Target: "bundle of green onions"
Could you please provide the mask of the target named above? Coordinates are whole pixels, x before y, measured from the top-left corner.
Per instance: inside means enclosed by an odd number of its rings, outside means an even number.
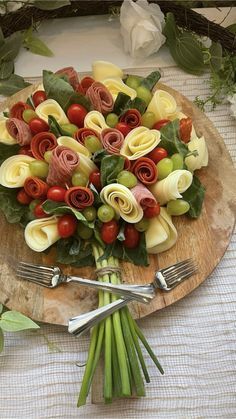
[[[92,329],[87,362],[78,400],[78,407],[85,404],[100,357],[104,353],[104,382],[103,395],[105,403],[111,403],[113,398],[122,397],[128,397],[134,394],[140,397],[145,395],[144,378],[146,382],[150,382],[150,380],[141,349],[139,341],[141,341],[155,364],[161,373],[165,374],[161,366],[137,324],[130,314],[128,307],[124,307],[101,322]],[[119,263],[117,258],[112,257],[101,261],[99,260],[103,253],[103,249],[93,244],[93,251],[97,268],[118,267]],[[99,281],[108,282],[115,284],[120,284],[120,273],[105,273],[99,277]],[[101,291],[99,293],[99,307],[106,305],[118,298],[116,295]]]

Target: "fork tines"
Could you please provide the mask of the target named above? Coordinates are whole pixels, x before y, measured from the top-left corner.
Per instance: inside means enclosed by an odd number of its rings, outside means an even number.
[[[40,285],[49,287],[52,286],[52,278],[55,273],[55,271],[54,267],[38,265],[24,262],[19,262],[19,263],[16,269],[16,276],[23,278]]]
[[[161,272],[168,286],[172,286],[176,283],[178,283],[183,280],[193,275],[197,271],[197,267],[195,263],[192,259],[188,259],[181,262],[179,262],[167,268],[161,270]]]

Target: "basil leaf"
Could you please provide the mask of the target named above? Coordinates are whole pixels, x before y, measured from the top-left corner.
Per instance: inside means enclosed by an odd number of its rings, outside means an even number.
[[[17,155],[20,148],[21,147],[17,144],[12,145],[8,145],[3,143],[0,143],[0,166],[3,162],[3,161],[10,157],[14,155]]]
[[[8,79],[0,80],[0,94],[7,96],[10,96],[21,90],[26,87],[30,85],[30,83],[24,81],[23,77],[13,74]]]
[[[29,318],[19,312],[15,311],[6,311],[1,315],[0,324],[0,328],[5,331],[9,332],[13,332],[18,331],[30,329],[37,329],[40,327]]]
[[[161,75],[159,71],[155,71],[151,73],[148,76],[142,80],[141,85],[145,87],[151,91],[156,84],[159,80],[161,77]]]
[[[19,223],[24,215],[27,211],[28,207],[20,204],[17,200],[17,198],[16,198],[18,190],[14,189],[6,188],[0,185],[0,208],[4,214],[6,218],[9,223]]]
[[[22,42],[22,36],[21,32],[18,31],[6,38],[4,43],[0,48],[0,62],[5,61],[11,61],[15,59],[19,52]]]
[[[134,99],[129,101],[126,108],[125,107],[125,111],[129,109],[136,109],[140,112],[141,116],[145,111],[147,107],[146,102],[140,98],[138,97],[137,97]]]
[[[14,71],[14,63],[13,61],[9,61],[5,62],[5,61],[0,64],[0,79],[5,79],[9,78]]]
[[[39,38],[32,35],[31,37],[25,38],[23,46],[33,53],[39,55],[50,57],[54,55],[52,51],[48,48],[44,42],[40,39]]]
[[[108,154],[107,150],[103,149],[99,149],[101,150],[96,151],[93,155],[92,159],[96,164],[101,162],[104,157],[108,155]]]
[[[187,147],[179,138],[179,120],[177,119],[175,120],[170,122],[161,128],[160,133],[161,131],[161,140],[158,146],[161,147],[165,148],[170,155],[175,154],[173,153],[178,153],[183,154],[184,158],[189,151]]]
[[[75,103],[79,104],[83,106],[89,111],[91,106],[87,97],[80,93],[74,91],[73,87],[66,81],[64,79],[53,73],[51,71],[43,70],[43,83],[44,87],[47,97],[56,100],[60,105],[65,112],[71,104]]]
[[[94,222],[88,222],[81,212],[69,206],[62,204],[64,203],[57,202],[50,200],[46,200],[42,205],[42,206],[44,210],[47,214],[53,214],[58,215],[72,213],[77,219],[90,228],[94,228]]]
[[[0,327],[0,354],[3,350],[4,346],[4,335],[2,330]]]
[[[133,100],[131,100],[130,96],[122,92],[119,92],[115,101],[113,109],[113,112],[117,114],[118,116],[125,112],[126,110],[131,109],[137,109],[142,115],[145,111],[147,106],[145,102],[142,99],[137,97]]]
[[[123,170],[125,161],[125,158],[121,156],[117,155],[110,155],[104,157],[101,162],[101,180],[102,186],[103,186],[116,182],[117,177],[119,173]]]
[[[37,0],[34,2],[34,6],[42,10],[53,10],[58,9],[62,7],[67,6],[71,4],[71,1],[67,0],[59,0],[61,1],[56,0],[52,1],[51,0],[43,1]]]
[[[49,115],[48,118],[48,123],[50,128],[50,132],[52,132],[56,137],[65,136],[72,136],[67,131],[62,129],[60,125],[58,123],[56,119],[51,115]]]
[[[184,200],[185,200],[189,203],[190,207],[188,214],[191,218],[196,218],[201,214],[202,206],[205,194],[205,188],[201,183],[197,176],[195,175],[194,174],[193,179],[191,186],[182,194]]]
[[[81,239],[75,237],[71,237],[67,239],[61,239],[57,242],[56,247],[57,254],[56,259],[57,262],[65,264],[69,264],[75,267],[90,266],[94,265],[94,257],[93,257],[91,244],[85,242]]]
[[[93,193],[94,197],[94,201],[93,205],[96,206],[100,206],[102,203],[100,196],[100,194],[92,183],[91,184],[90,182],[89,187]]]

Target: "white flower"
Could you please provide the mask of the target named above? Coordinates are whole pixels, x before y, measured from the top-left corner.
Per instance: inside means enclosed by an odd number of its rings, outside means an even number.
[[[233,96],[229,96],[228,99],[228,100],[231,104],[230,108],[232,116],[236,118],[236,92]]]
[[[126,52],[130,53],[132,57],[144,58],[158,51],[160,47],[164,44],[166,38],[162,34],[162,27],[164,23],[164,15],[157,4],[150,4],[145,0],[138,0],[136,3],[131,0],[125,0],[121,7],[120,13],[121,33],[123,37],[125,53]]]

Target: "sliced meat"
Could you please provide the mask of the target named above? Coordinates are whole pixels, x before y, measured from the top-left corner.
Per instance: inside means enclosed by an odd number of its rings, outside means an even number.
[[[52,150],[57,147],[57,140],[54,134],[49,132],[40,132],[33,137],[31,141],[31,150],[32,154],[35,158],[40,160],[44,160],[44,155],[46,151]]]
[[[89,188],[85,187],[75,186],[76,187],[69,188],[66,193],[65,196],[65,201],[67,204],[69,206],[80,210],[92,205],[94,201],[94,196],[92,192]]]
[[[79,158],[78,154],[69,148],[64,146],[57,146],[52,152],[52,156],[50,160],[49,167],[49,172],[47,178],[47,183],[51,186],[55,185],[60,186],[64,186],[71,178],[74,171],[79,164]]]
[[[103,145],[104,149],[105,149],[111,154],[117,154],[119,153],[124,141],[124,137],[122,133],[118,130],[114,128],[107,128],[102,130],[101,135],[101,141]]]
[[[19,119],[15,118],[9,118],[6,122],[6,126],[7,130],[12,137],[16,139],[21,146],[24,146],[30,144],[32,138],[32,134],[30,129],[28,125],[23,121]]]
[[[138,182],[138,184],[134,187],[131,190],[131,191],[134,196],[136,200],[141,206],[144,209],[148,207],[153,207],[158,203],[153,195],[142,183]]]
[[[113,98],[110,92],[109,91],[102,83],[98,82],[94,82],[88,89],[86,93],[86,95],[90,100],[94,109],[98,111],[103,114],[106,114],[112,111],[114,103]]]

